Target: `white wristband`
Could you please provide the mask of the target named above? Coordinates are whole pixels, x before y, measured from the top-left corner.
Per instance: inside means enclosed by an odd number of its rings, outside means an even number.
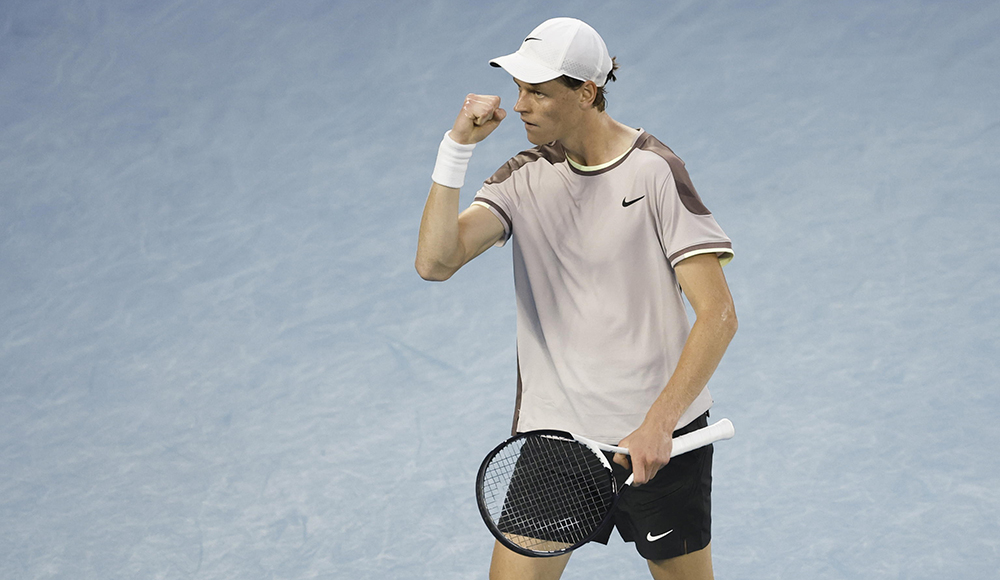
[[[466,172],[475,144],[459,144],[450,137],[450,130],[445,135],[440,144],[435,166],[431,177],[433,181],[446,187],[459,189],[463,186]]]

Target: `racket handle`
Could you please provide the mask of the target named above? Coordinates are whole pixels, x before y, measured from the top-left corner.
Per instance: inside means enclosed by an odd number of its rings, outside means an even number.
[[[678,437],[674,437],[671,458],[711,444],[715,442],[732,438],[735,434],[735,429],[730,419],[724,418],[714,424]],[[634,472],[624,482],[625,487],[633,484]]]
[[[713,424],[673,439],[673,445],[671,458],[713,443],[715,442],[732,438],[735,434],[735,429],[732,423],[729,419],[725,418]]]
[[[673,439],[672,457],[679,455],[718,441],[732,438],[735,433],[734,425],[727,417],[713,424]],[[573,434],[568,434],[578,441],[594,448],[601,450],[625,455],[629,455],[629,449],[622,447],[609,445],[595,441]]]

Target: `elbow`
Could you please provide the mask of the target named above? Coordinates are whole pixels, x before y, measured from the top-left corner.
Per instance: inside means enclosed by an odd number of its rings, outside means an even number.
[[[418,257],[415,263],[415,268],[419,276],[426,281],[443,281],[447,280],[454,274],[455,270],[444,267],[439,263],[423,260]]]
[[[739,325],[734,306],[731,304],[721,312],[719,320],[723,328],[728,340],[732,340],[738,329]]]
[[[731,302],[719,304],[710,310],[699,313],[695,324],[704,324],[707,331],[721,343],[728,345],[734,337],[738,329],[738,321],[734,306]]]

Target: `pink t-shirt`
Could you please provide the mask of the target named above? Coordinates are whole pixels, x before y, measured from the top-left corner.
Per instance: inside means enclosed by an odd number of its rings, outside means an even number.
[[[503,223],[505,234],[499,245],[512,241],[517,317],[518,393],[513,430],[561,429],[614,445],[637,428],[671,376],[691,328],[673,266],[689,256],[714,252],[724,264],[733,257],[732,244],[696,193],[682,161],[665,145],[641,130],[630,151],[606,167],[587,168],[571,163],[559,143],[537,147],[515,156],[496,172],[478,192],[474,202],[488,208]],[[713,401],[706,387],[681,418],[678,429],[709,409]]]

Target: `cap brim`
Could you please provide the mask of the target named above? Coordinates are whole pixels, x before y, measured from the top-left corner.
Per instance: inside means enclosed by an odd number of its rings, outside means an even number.
[[[518,80],[530,84],[538,84],[546,82],[562,76],[560,72],[543,66],[517,53],[507,55],[493,59],[488,63],[492,66],[502,68]]]

